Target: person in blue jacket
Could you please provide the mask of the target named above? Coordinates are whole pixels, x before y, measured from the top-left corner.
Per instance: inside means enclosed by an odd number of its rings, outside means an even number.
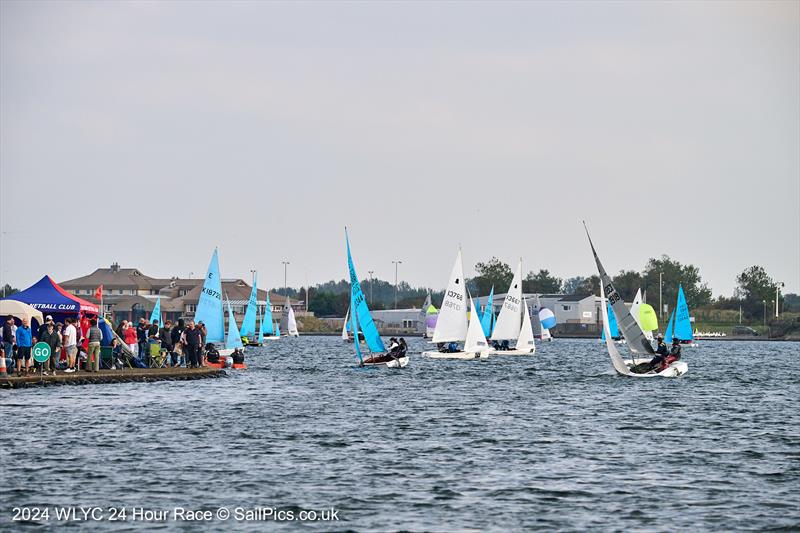
[[[23,360],[25,364],[25,372],[28,373],[30,369],[30,363],[32,340],[32,334],[28,318],[23,318],[21,326],[17,328],[16,335],[16,340],[18,348],[16,358],[17,375],[21,373]]]

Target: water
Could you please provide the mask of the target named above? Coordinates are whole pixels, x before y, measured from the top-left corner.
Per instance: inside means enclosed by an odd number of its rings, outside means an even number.
[[[356,369],[351,365],[353,348],[336,337],[304,337],[273,342],[249,355],[250,369],[226,379],[0,391],[6,414],[0,439],[5,455],[0,493],[0,529],[23,527],[9,522],[16,506],[103,506],[102,522],[68,522],[75,529],[257,530],[275,525],[242,521],[179,522],[109,522],[108,507],[159,510],[269,507],[287,511],[338,509],[338,522],[293,522],[291,529],[322,531],[458,531],[560,530],[665,531],[799,530],[800,526],[800,388],[796,370],[800,344],[771,342],[707,342],[684,351],[690,374],[677,379],[628,379],[614,376],[602,345],[585,339],[539,344],[535,357],[498,357],[485,361],[432,361],[415,356],[405,370]],[[411,350],[427,347],[421,339],[413,339]]]

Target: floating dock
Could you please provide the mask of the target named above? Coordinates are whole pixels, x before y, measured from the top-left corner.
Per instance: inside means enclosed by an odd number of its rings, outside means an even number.
[[[192,380],[225,377],[226,371],[215,368],[203,367],[201,368],[156,368],[150,369],[130,368],[119,370],[102,370],[98,372],[92,372],[80,371],[72,373],[67,373],[60,371],[55,375],[41,376],[38,372],[22,376],[16,376],[0,377],[0,389],[61,385],[82,385],[133,382],[169,381]]]

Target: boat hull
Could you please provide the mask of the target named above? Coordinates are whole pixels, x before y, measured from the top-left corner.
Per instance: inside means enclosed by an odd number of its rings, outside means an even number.
[[[519,350],[513,349],[515,350],[491,350],[489,353],[494,356],[494,355],[501,356],[505,355],[510,356],[515,356],[534,355],[536,350]]]
[[[678,377],[688,373],[688,363],[681,361],[675,361],[659,373],[651,372],[644,374],[631,373],[625,374],[618,373],[627,377],[649,378],[650,377]],[[634,359],[632,360],[623,360],[628,367],[641,363],[648,362],[650,359]]]
[[[489,351],[477,352],[455,352],[447,353],[435,351],[424,351],[421,355],[434,359],[470,360],[481,359],[488,359],[490,353]]]
[[[368,360],[363,363],[363,366],[368,367],[374,367],[397,368],[403,368],[407,366],[409,362],[409,356],[403,356],[389,361],[375,362],[368,362]]]

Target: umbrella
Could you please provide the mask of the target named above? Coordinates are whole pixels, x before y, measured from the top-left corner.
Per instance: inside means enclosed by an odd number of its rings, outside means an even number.
[[[13,316],[20,319],[26,318],[30,321],[35,318],[40,326],[44,323],[42,312],[27,304],[16,300],[9,299],[0,300],[0,316]]]

